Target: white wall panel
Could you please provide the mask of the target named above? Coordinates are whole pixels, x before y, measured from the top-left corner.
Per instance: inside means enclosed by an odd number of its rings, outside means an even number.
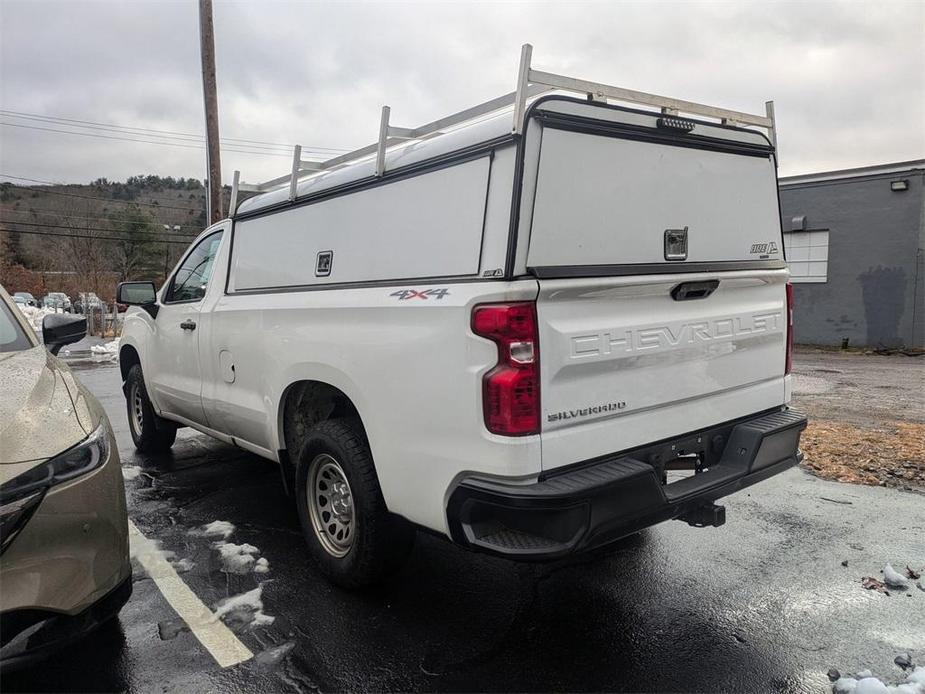
[[[324,201],[236,223],[229,289],[241,290],[347,282],[473,275],[477,274],[491,158],[486,157]],[[317,254],[324,251],[333,251],[333,267],[329,276],[319,277],[315,274]]]

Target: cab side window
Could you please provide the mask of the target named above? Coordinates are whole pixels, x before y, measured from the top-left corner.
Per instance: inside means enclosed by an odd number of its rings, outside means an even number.
[[[223,233],[219,231],[204,238],[187,255],[172,279],[165,301],[169,302],[188,302],[200,300],[204,297],[212,271],[214,262]]]

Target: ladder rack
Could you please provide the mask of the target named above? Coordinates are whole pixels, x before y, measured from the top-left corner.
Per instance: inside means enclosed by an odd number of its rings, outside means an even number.
[[[718,120],[725,125],[751,126],[765,129],[775,150],[777,143],[773,101],[765,102],[765,115],[757,115],[613,86],[536,70],[531,67],[532,45],[523,44],[515,91],[415,128],[396,127],[390,124],[390,106],[382,106],[378,140],[371,144],[324,161],[309,161],[301,159],[301,145],[295,145],[290,173],[259,184],[247,184],[240,182],[240,172],[235,170],[229,204],[229,217],[236,212],[238,191],[264,192],[288,185],[290,200],[296,200],[298,181],[304,176],[335,169],[375,155],[376,166],[375,175],[382,176],[386,169],[386,152],[390,147],[414,140],[421,140],[441,134],[444,130],[489,113],[513,106],[512,134],[520,135],[523,131],[527,100],[534,96],[551,91],[565,91],[586,95],[590,100],[603,102],[614,101],[657,107],[666,115],[690,114]]]

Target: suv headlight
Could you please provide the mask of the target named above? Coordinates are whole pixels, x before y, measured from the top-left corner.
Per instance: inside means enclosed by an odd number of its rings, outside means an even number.
[[[106,427],[102,423],[88,437],[75,446],[23,473],[0,486],[0,555],[5,550],[20,531],[38,506],[47,490],[55,485],[70,481],[103,465],[109,457],[109,440]]]

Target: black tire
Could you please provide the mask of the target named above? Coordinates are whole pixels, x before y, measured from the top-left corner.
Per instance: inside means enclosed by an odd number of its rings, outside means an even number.
[[[299,518],[311,557],[325,576],[334,583],[346,588],[355,589],[380,583],[403,565],[413,545],[415,531],[408,522],[388,512],[381,491],[367,440],[359,421],[333,418],[318,424],[307,434],[297,461],[295,490]],[[316,470],[323,465],[333,469],[332,462],[345,474],[352,509],[350,547],[332,547],[333,536],[323,530],[316,529],[310,505],[310,479],[318,479]],[[339,557],[334,550],[344,552]]]
[[[168,451],[175,441],[178,425],[156,415],[149,399],[144,382],[142,370],[140,364],[135,364],[131,368],[126,379],[124,388],[130,432],[136,449],[146,453],[160,453]]]

